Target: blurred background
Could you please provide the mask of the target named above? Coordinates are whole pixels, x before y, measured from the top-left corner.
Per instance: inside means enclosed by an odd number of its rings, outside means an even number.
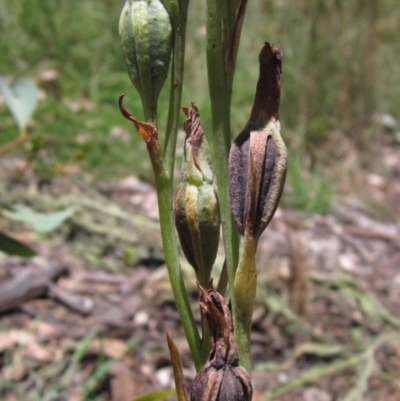
[[[284,137],[292,153],[289,183],[298,193],[297,199],[289,199],[297,206],[326,212],[328,199],[334,188],[347,191],[354,188],[347,174],[372,163],[371,154],[379,157],[379,148],[383,141],[397,144],[400,140],[398,130],[400,86],[400,66],[396,59],[400,49],[398,34],[400,23],[399,11],[392,0],[362,2],[326,1],[322,0],[289,2],[252,0],[249,5],[244,27],[238,61],[232,107],[232,136],[236,135],[247,120],[252,103],[258,74],[258,54],[264,42],[281,43],[284,53],[281,117]],[[140,139],[133,134],[126,143],[118,137],[116,126],[130,130],[129,123],[123,120],[115,104],[119,94],[128,90],[127,103],[137,117],[141,115],[140,103],[127,77],[118,39],[117,26],[122,1],[75,1],[9,2],[2,0],[0,4],[1,53],[0,73],[12,77],[26,76],[35,79],[40,90],[41,99],[30,129],[41,157],[36,161],[44,174],[71,159],[79,159],[82,168],[102,177],[120,176],[130,172],[135,161],[135,173],[151,180]],[[210,115],[206,79],[204,2],[194,0],[191,5],[187,33],[187,56],[183,104],[195,101],[199,107],[206,132],[210,132]],[[15,125],[3,102],[0,111],[1,145],[15,136]],[[168,106],[168,87],[164,89],[159,105],[162,130]],[[302,181],[322,200],[314,205],[301,188],[295,188]],[[337,175],[341,185],[337,188]]]
[[[349,278],[324,284],[326,288],[345,288],[346,296],[356,300],[354,310],[347,304],[338,312],[352,311],[343,330],[348,332],[355,324],[359,330],[351,338],[335,337],[337,341],[361,343],[386,330],[385,322],[390,321],[389,328],[397,328],[398,305],[390,302],[400,294],[399,262],[400,168],[400,8],[395,0],[348,1],[340,0],[249,0],[238,57],[232,104],[232,139],[238,134],[249,116],[258,76],[258,54],[264,42],[280,43],[284,54],[283,63],[281,113],[282,133],[290,154],[287,183],[275,226],[279,238],[265,246],[262,261],[273,261],[283,268],[274,275],[260,276],[267,282],[273,282],[274,294],[287,301],[288,309],[273,310],[271,298],[259,311],[259,333],[280,331],[279,338],[255,349],[271,358],[282,358],[301,341],[314,339],[310,332],[292,328],[304,309],[293,306],[309,302],[295,292],[310,285],[321,285],[321,277],[311,280],[302,270],[337,263],[340,269],[360,280],[367,299],[380,300],[388,309],[381,315],[368,316],[355,294],[349,295]],[[157,234],[155,193],[151,193],[152,173],[144,144],[117,108],[118,95],[126,91],[125,105],[136,117],[142,117],[139,98],[128,78],[118,39],[118,21],[124,0],[66,0],[14,1],[0,0],[0,73],[10,81],[19,77],[33,78],[39,91],[39,103],[27,128],[31,139],[0,155],[0,207],[22,201],[42,211],[69,206],[67,201],[59,203],[48,197],[37,199],[40,192],[57,196],[84,193],[88,200],[83,213],[76,212],[73,221],[47,237],[34,235],[23,225],[0,218],[0,228],[31,244],[42,258],[56,258],[54,250],[84,262],[69,261],[84,275],[86,265],[98,267],[120,279],[92,278],[97,283],[106,280],[106,291],[118,291],[107,286],[123,285],[122,273],[133,266],[151,266],[152,275],[163,262]],[[9,352],[0,345],[0,365],[9,378],[0,384],[5,399],[130,400],[134,395],[116,395],[117,388],[131,385],[139,375],[134,358],[119,371],[109,363],[129,337],[132,349],[142,341],[120,333],[110,337],[124,339],[123,343],[91,346],[98,333],[85,337],[88,326],[79,333],[67,335],[77,342],[65,352],[73,357],[63,366],[48,362],[55,372],[45,372],[36,364],[15,376],[8,371],[16,366],[22,343],[10,341]],[[205,56],[205,1],[191,0],[188,23],[183,106],[196,101],[206,134],[210,137],[211,122]],[[265,394],[261,384],[257,399],[310,400],[356,399],[368,386],[355,375],[339,392],[311,393]],[[398,357],[374,383],[382,400],[400,400],[400,385],[391,368],[400,366]],[[0,95],[0,148],[18,136],[18,127]],[[160,132],[164,130],[168,107],[168,80],[159,100]],[[3,280],[9,277],[11,267],[21,268],[20,259],[2,256],[0,260]],[[343,353],[331,349],[330,357],[312,347],[313,358],[305,358],[299,370],[319,358],[326,361]],[[79,286],[90,278],[81,276],[65,287],[86,296],[90,291]],[[166,294],[162,304],[153,305],[155,313],[171,313],[171,300]],[[140,245],[129,225],[143,229],[150,245]],[[335,302],[331,298],[322,305],[313,303],[311,315],[330,313],[326,306]],[[147,333],[151,316],[145,313],[132,321]],[[273,329],[260,318],[272,314],[284,315]],[[163,372],[167,358],[148,363],[149,369]],[[109,233],[110,219],[117,219],[121,230],[114,237]],[[11,321],[6,313],[3,317],[0,334],[9,333]],[[90,203],[99,205],[94,217],[84,225],[82,216],[89,216]],[[304,261],[304,247],[315,255],[314,264]],[[149,218],[144,223],[133,217],[130,207]],[[315,242],[326,234],[327,226],[333,236],[325,243]],[[271,379],[271,385],[287,384],[289,375],[284,379]],[[128,213],[113,208],[117,202],[123,208],[129,197]],[[156,336],[150,348],[159,351],[161,340]],[[286,245],[280,260],[273,248]],[[130,331],[124,325],[111,325],[115,331]],[[147,378],[149,385],[141,390],[161,386]],[[169,383],[162,372],[157,378],[161,384]],[[144,281],[138,278],[132,288],[142,288]],[[381,287],[371,288],[363,282],[378,282]],[[353,226],[353,231],[344,233],[342,224]],[[149,290],[143,302],[150,302],[154,294]],[[345,235],[359,236],[344,244]],[[113,209],[104,227],[101,219]],[[333,326],[328,325],[318,329],[328,333]],[[56,387],[53,378],[65,374]],[[360,392],[345,393],[353,385]],[[380,303],[371,307],[375,311],[384,308]],[[78,369],[80,375],[74,380],[73,369]],[[369,319],[380,321],[378,326],[369,323]],[[357,242],[360,238],[379,243]],[[135,360],[148,360],[138,353]],[[30,392],[28,398],[21,396],[28,388]],[[367,265],[368,269],[360,273],[357,269]],[[112,385],[110,377],[121,379]],[[311,318],[307,323],[320,327]],[[291,238],[287,230],[296,231]],[[31,311],[31,319],[39,316]]]

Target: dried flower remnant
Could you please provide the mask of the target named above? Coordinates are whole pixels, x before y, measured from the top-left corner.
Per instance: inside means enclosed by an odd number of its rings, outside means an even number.
[[[212,268],[218,251],[220,228],[220,220],[219,207],[216,188],[213,179],[210,153],[205,135],[200,123],[200,116],[197,108],[193,103],[190,109],[184,108],[183,110],[186,115],[185,128],[186,135],[182,171],[183,179],[176,193],[174,205],[175,223],[183,251],[187,259],[196,271],[197,278],[202,285],[208,287]]]
[[[139,134],[142,138],[145,141],[152,165],[155,173],[156,179],[164,174],[164,170],[162,152],[161,145],[159,140],[158,133],[157,129],[152,124],[145,122],[141,121],[133,116],[127,111],[123,105],[123,101],[125,94],[121,94],[119,98],[119,107],[121,112],[123,116],[134,124]]]
[[[202,311],[206,317],[212,334],[213,342],[212,349],[210,353],[208,361],[196,376],[192,384],[190,392],[190,397],[191,401],[251,401],[253,390],[249,376],[245,369],[239,365],[239,359],[236,344],[234,339],[230,311],[223,298],[220,294],[213,289],[206,290],[199,285],[200,299],[200,306]]]
[[[270,46],[267,42],[259,55],[260,69],[260,74],[253,107],[249,121],[233,143],[230,152],[229,168],[230,174],[230,193],[232,214],[241,235],[246,232],[257,240],[272,219],[278,205],[285,181],[287,164],[287,151],[280,133],[279,111],[280,95],[280,82],[282,53],[279,46]]]

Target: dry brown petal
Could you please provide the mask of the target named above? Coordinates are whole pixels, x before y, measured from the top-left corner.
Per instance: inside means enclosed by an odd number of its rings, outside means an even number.
[[[125,93],[120,95],[119,100],[119,107],[121,112],[125,118],[133,122],[138,132],[144,141],[148,144],[154,142],[158,140],[158,134],[156,129],[153,125],[146,122],[141,121],[129,113],[123,105],[123,98],[125,97]]]
[[[252,108],[250,120],[257,121],[263,126],[272,118],[279,119],[280,94],[281,88],[282,61],[283,55],[282,50],[279,45],[274,45],[272,46],[266,42],[259,55],[259,76],[254,103]]]

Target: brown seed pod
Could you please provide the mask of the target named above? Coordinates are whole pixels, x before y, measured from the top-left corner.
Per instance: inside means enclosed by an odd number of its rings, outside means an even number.
[[[260,74],[254,103],[250,119],[231,147],[229,161],[231,211],[241,236],[246,232],[257,239],[268,225],[276,210],[283,188],[286,175],[287,163],[287,150],[280,133],[279,111],[281,63],[282,53],[279,46],[271,47],[267,42],[260,54]]]

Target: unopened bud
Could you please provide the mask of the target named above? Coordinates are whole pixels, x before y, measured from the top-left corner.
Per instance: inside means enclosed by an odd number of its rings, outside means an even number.
[[[229,163],[231,212],[241,235],[248,234],[257,240],[271,220],[277,208],[285,181],[287,165],[287,150],[280,133],[279,110],[281,62],[282,54],[279,46],[272,47],[267,43],[262,50],[260,56],[260,73],[254,105],[249,122],[233,143],[230,152]]]
[[[190,109],[183,109],[187,117],[185,124],[186,135],[182,170],[183,180],[176,193],[174,205],[175,223],[183,251],[188,261],[194,268],[198,279],[202,285],[208,286],[212,269],[218,250],[220,230],[220,215],[216,187],[213,181],[213,176],[210,153],[207,141],[200,123],[200,119],[197,107],[193,103]]]
[[[209,324],[213,340],[213,344],[208,361],[196,376],[191,386],[190,397],[191,401],[251,401],[253,390],[249,376],[245,369],[239,365],[239,360],[237,348],[233,335],[230,311],[222,296],[213,289],[206,290],[199,285],[200,297],[200,306]]]
[[[127,0],[121,14],[119,24],[119,31],[122,49],[130,78],[140,96],[146,117],[154,120],[156,115],[158,97],[167,77],[171,57],[172,41],[172,31],[170,18],[161,1],[159,0]]]

